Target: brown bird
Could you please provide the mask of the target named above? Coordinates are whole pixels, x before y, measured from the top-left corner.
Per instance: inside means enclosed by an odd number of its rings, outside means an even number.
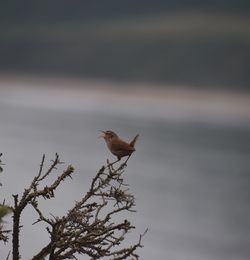
[[[135,147],[135,142],[136,142],[139,136],[139,134],[136,135],[133,140],[129,143],[126,142],[119,138],[119,137],[117,134],[110,130],[106,131],[101,131],[103,134],[100,136],[103,137],[106,142],[107,145],[112,154],[113,154],[117,157],[117,161],[113,162],[111,165],[121,160],[122,157],[128,156],[124,164],[124,166],[132,154],[135,150],[134,145]]]

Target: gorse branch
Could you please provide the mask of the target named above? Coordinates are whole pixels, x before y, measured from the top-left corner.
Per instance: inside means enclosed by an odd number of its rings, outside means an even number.
[[[0,203],[0,241],[3,241],[5,244],[8,240],[8,235],[10,232],[10,230],[5,230],[3,226],[3,218],[7,215],[12,212],[12,208],[7,205],[5,205],[5,201],[4,199],[2,203]],[[2,158],[2,153],[0,153],[0,174],[3,170],[2,166],[5,165],[2,163],[1,156]],[[2,185],[0,181],[0,183],[0,188]]]
[[[116,215],[122,217],[121,212],[135,212],[135,198],[130,192],[127,184],[124,183],[123,175],[124,171],[124,164],[115,169],[109,164],[101,168],[93,178],[90,184],[89,190],[72,206],[65,215],[60,217],[48,215],[39,208],[39,198],[52,199],[57,188],[66,178],[71,176],[75,169],[70,164],[50,185],[41,186],[41,183],[46,181],[48,176],[54,171],[61,162],[57,154],[48,169],[44,172],[45,155],[42,159],[37,176],[35,176],[30,185],[23,193],[19,202],[18,195],[13,195],[14,199],[13,238],[13,260],[20,260],[19,247],[20,217],[22,212],[27,205],[31,205],[39,217],[33,224],[41,222],[46,224],[46,229],[50,238],[49,242],[32,257],[32,260],[41,260],[47,257],[51,260],[68,259],[77,259],[78,255],[83,255],[87,256],[91,259],[138,259],[139,257],[136,252],[141,245],[141,235],[138,242],[132,245],[127,247],[123,245],[125,238],[129,231],[135,228],[126,218],[121,221],[117,221]]]
[[[13,229],[12,242],[13,248],[12,252],[13,256],[13,260],[20,260],[19,247],[19,243],[20,223],[20,219],[22,212],[27,205],[36,203],[37,198],[41,197],[49,199],[54,197],[54,192],[56,189],[65,178],[70,177],[74,170],[73,166],[68,166],[68,168],[60,175],[58,177],[51,185],[43,187],[44,188],[39,189],[39,183],[51,174],[52,170],[55,169],[57,165],[61,163],[57,153],[54,160],[48,170],[43,174],[42,173],[45,158],[44,154],[42,160],[39,172],[37,176],[36,175],[28,188],[24,190],[23,194],[19,202],[19,195],[13,195],[14,200]]]

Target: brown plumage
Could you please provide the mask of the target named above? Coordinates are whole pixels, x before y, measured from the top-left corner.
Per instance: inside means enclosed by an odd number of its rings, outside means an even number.
[[[138,134],[135,136],[133,140],[129,143],[126,142],[120,138],[119,137],[117,134],[110,130],[106,131],[101,131],[103,134],[100,136],[103,137],[106,142],[107,145],[112,154],[113,154],[117,157],[117,161],[115,162],[120,161],[120,159],[123,157],[128,156],[127,160],[126,159],[125,164],[129,158],[131,155],[135,150],[134,146],[139,136]]]

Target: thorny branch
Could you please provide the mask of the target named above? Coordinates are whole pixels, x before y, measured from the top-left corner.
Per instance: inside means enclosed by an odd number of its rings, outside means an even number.
[[[47,217],[39,208],[38,199],[41,197],[45,199],[50,199],[54,197],[54,192],[61,182],[73,174],[74,168],[70,166],[50,185],[40,188],[41,182],[45,180],[57,166],[61,163],[57,154],[55,159],[47,171],[43,174],[45,157],[44,155],[37,175],[33,180],[29,188],[25,190],[19,202],[18,195],[13,195],[15,204],[14,211],[13,238],[13,260],[20,260],[19,249],[20,216],[22,211],[28,204],[32,206],[39,216],[35,223],[42,222],[48,225],[46,229],[50,236],[50,240],[31,260],[41,260],[48,256],[50,260],[71,259],[76,259],[81,254],[89,256],[91,260],[100,259],[113,259],[117,260],[124,259],[138,259],[139,257],[136,252],[139,247],[142,247],[141,241],[142,237],[145,233],[141,235],[137,243],[127,247],[122,244],[127,233],[135,228],[126,218],[122,221],[117,221],[115,216],[125,211],[134,212],[135,200],[133,195],[129,193],[128,185],[124,183],[122,176],[124,171],[124,164],[115,169],[108,164],[100,169],[92,181],[89,189],[78,202],[77,200],[74,205],[63,217]]]
[[[68,167],[50,186],[46,186],[38,190],[39,183],[43,180],[51,173],[53,169],[57,169],[55,167],[61,163],[57,153],[54,160],[48,170],[43,174],[42,172],[45,160],[45,156],[43,156],[38,175],[34,178],[29,187],[25,189],[21,198],[19,202],[18,195],[13,195],[14,200],[13,219],[13,230],[12,239],[13,251],[12,249],[13,260],[20,260],[19,247],[20,220],[21,214],[24,209],[28,204],[32,204],[40,197],[47,199],[54,198],[54,192],[59,185],[64,180],[68,177],[70,177],[74,170],[74,169],[70,164]]]
[[[2,218],[7,215],[7,214],[11,212],[11,208],[9,206],[5,205],[5,201],[4,199],[2,203],[0,203],[0,241],[3,241],[5,244],[8,240],[8,233],[10,233],[10,230],[5,230],[4,231],[2,222],[3,222]],[[3,170],[2,166],[5,165],[2,163],[1,156],[2,158],[2,153],[0,153],[0,174]],[[0,181],[0,186],[2,186],[1,182]]]

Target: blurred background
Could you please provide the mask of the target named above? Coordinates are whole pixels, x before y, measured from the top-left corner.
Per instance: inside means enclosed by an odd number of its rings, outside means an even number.
[[[61,186],[54,201],[41,201],[41,205],[49,214],[62,215],[86,191],[93,176],[108,158],[113,159],[102,140],[98,138],[98,130],[113,130],[126,140],[132,139],[136,133],[141,133],[135,154],[131,158],[125,173],[125,178],[137,200],[137,213],[120,217],[131,219],[137,228],[127,242],[133,243],[148,226],[149,230],[143,241],[145,247],[139,250],[142,259],[199,260],[248,260],[250,255],[250,108],[250,1],[217,0],[205,1],[114,1],[62,1],[1,1],[0,9],[0,150],[3,154],[4,171],[1,175],[0,200],[12,205],[12,194],[21,193],[38,171],[42,153],[46,154],[48,164],[57,151],[64,162],[74,164],[76,172],[73,180]],[[21,251],[22,259],[29,259],[49,240],[41,225],[31,226],[37,217],[29,208],[22,218]],[[10,249],[10,244],[0,246],[0,257],[5,259]],[[11,225],[11,217],[5,219],[7,227]],[[84,255],[78,259],[87,259]]]

